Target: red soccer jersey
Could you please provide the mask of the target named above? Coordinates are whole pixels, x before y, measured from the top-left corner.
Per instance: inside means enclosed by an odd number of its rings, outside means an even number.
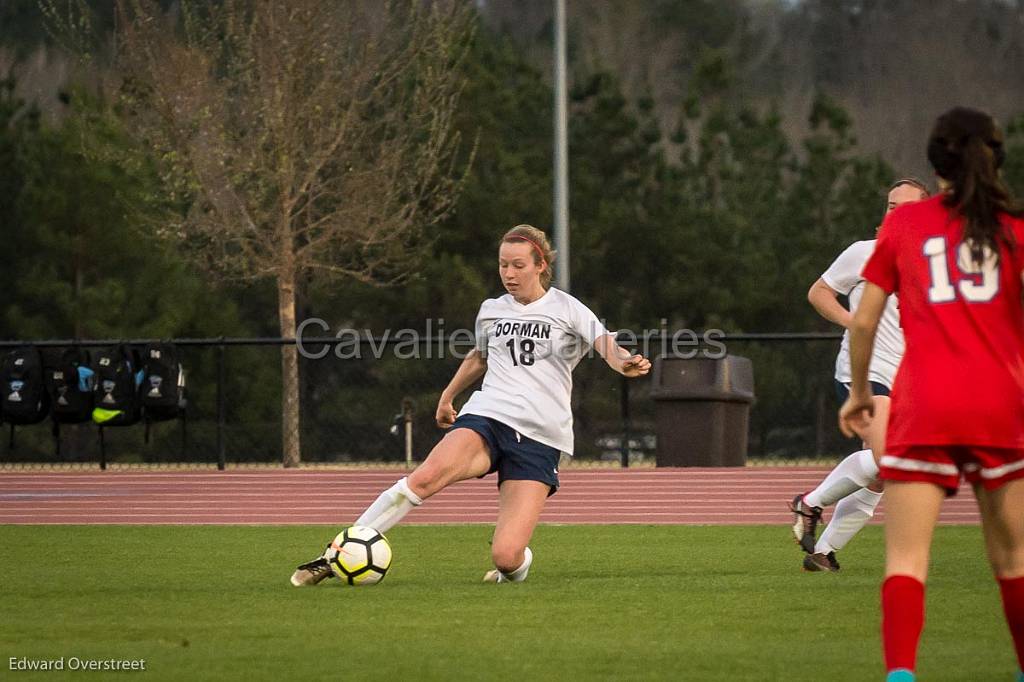
[[[1021,274],[1024,267],[1024,221],[1004,216],[1003,221],[1011,230],[1017,245],[1012,251],[1002,244],[998,266],[991,256],[981,268],[971,260],[968,248],[962,244],[962,219],[954,218],[939,196],[897,208],[886,217],[873,254],[863,270],[863,278],[898,296],[900,316],[907,347],[891,392],[892,404],[887,436],[887,446],[944,445],[954,444],[1010,448],[1024,448],[1024,311]]]

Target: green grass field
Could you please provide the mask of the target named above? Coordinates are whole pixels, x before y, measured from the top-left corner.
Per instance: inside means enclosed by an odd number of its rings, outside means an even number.
[[[541,526],[533,541],[536,561],[528,583],[503,586],[479,582],[488,565],[489,526],[400,527],[390,533],[396,561],[383,585],[351,589],[335,581],[310,589],[292,589],[286,581],[295,564],[313,554],[334,532],[326,527],[40,527],[0,526],[0,679],[55,679],[55,673],[9,672],[9,658],[145,658],[146,672],[115,674],[156,680],[235,679],[450,680],[454,679],[856,680],[882,679],[877,607],[882,553],[882,529],[870,527],[843,552],[841,574],[804,574],[798,570],[800,554],[784,527]],[[921,680],[1012,680],[1015,664],[995,585],[984,561],[979,528],[944,527],[938,530],[919,669]],[[97,679],[115,673],[75,673]]]

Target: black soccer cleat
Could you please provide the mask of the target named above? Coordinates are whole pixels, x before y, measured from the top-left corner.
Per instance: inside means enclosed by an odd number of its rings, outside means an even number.
[[[803,570],[809,572],[839,572],[840,566],[836,558],[834,550],[826,554],[820,553],[812,553],[805,556],[803,562]]]
[[[818,507],[809,507],[803,502],[804,494],[797,494],[789,505],[790,510],[794,515],[794,523],[792,527],[793,536],[806,554],[813,554],[816,541],[816,532],[818,524],[821,520],[822,509]]]
[[[322,555],[315,560],[299,565],[291,576],[290,581],[292,585],[297,587],[314,586],[326,579],[332,577],[334,574],[325,556]]]

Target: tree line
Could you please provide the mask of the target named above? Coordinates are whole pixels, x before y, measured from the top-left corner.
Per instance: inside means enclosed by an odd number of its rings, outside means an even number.
[[[443,52],[416,52],[423,71],[402,71],[394,60],[410,43],[379,46],[399,86],[374,99],[375,71],[357,93],[350,92],[352,55],[333,72],[302,72],[324,84],[321,99],[305,101],[305,117],[275,126],[266,97],[240,98],[230,92],[175,85],[199,53],[166,49],[169,63],[114,64],[137,78],[113,94],[86,79],[54,94],[54,102],[30,102],[20,97],[13,70],[0,86],[0,228],[6,245],[0,254],[0,337],[8,339],[287,335],[297,320],[316,315],[335,329],[423,329],[424,319],[444,317],[449,328],[471,327],[480,300],[501,293],[494,256],[500,234],[519,222],[549,228],[552,216],[552,94],[549,80],[514,40],[465,6],[461,18],[445,26]],[[611,70],[576,65],[570,101],[570,209],[572,242],[571,267],[573,293],[618,329],[717,328],[732,332],[829,330],[804,301],[807,288],[847,244],[874,235],[895,170],[880,157],[864,151],[851,113],[825,92],[814,93],[801,125],[808,132],[794,140],[781,107],[743,93],[735,54],[707,46],[696,50],[675,128],[667,133],[653,96],[632,93]],[[765,433],[781,424],[814,426],[817,449],[825,449],[823,413],[830,376],[804,381],[807,348],[743,347],[755,361],[760,401],[753,429]],[[292,316],[283,313],[281,262],[260,258],[258,238],[273,240],[283,227],[271,217],[282,186],[301,189],[304,177],[313,178],[288,206],[298,231],[286,240],[306,262],[291,261]],[[273,403],[284,398],[283,423],[300,413],[279,390],[290,366],[286,355],[279,370],[265,366],[232,406],[233,413],[255,420],[274,419]],[[247,76],[253,90],[284,79],[270,53],[260,63],[252,33],[235,35],[240,62],[224,61],[223,71],[264,68]],[[1006,177],[1017,190],[1024,188],[1024,116],[1011,122]],[[355,101],[367,107],[355,113],[356,134],[321,160],[309,154],[331,144],[326,121],[349,112]],[[191,92],[189,117],[162,128],[154,83],[166,96]],[[176,145],[175,125],[201,132],[212,108],[228,100],[237,108],[208,130],[206,144]],[[431,373],[412,366],[380,369],[390,381],[413,383]],[[249,225],[233,206],[244,203],[267,213]],[[418,90],[417,79],[447,68],[445,79]],[[228,263],[247,265],[246,280],[226,278]],[[299,442],[284,438],[286,461],[297,461]],[[305,395],[315,396],[315,372],[306,365]],[[311,148],[286,136],[305,126]],[[425,404],[442,386],[414,388]],[[220,41],[224,35],[196,34],[194,41]],[[370,224],[377,227],[371,243],[360,242]],[[263,146],[245,146],[254,134],[267,140]],[[340,226],[334,234],[316,230],[320,224]],[[835,349],[822,347],[812,352],[829,357]],[[238,148],[260,152],[240,159]],[[40,105],[60,113],[43,117]]]

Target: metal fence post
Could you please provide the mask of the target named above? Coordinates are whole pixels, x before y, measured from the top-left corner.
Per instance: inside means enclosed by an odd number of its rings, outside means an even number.
[[[225,442],[224,435],[226,419],[225,414],[225,345],[221,336],[217,352],[217,373],[216,408],[217,420],[216,433],[217,455],[217,469],[223,471],[225,468]]]
[[[630,416],[629,403],[630,379],[623,375],[620,380],[621,384],[620,395],[620,405],[622,424],[621,459],[621,465],[624,469],[629,467]]]
[[[409,398],[402,399],[402,414],[404,425],[405,458],[407,467],[411,469],[413,458],[413,401]]]

